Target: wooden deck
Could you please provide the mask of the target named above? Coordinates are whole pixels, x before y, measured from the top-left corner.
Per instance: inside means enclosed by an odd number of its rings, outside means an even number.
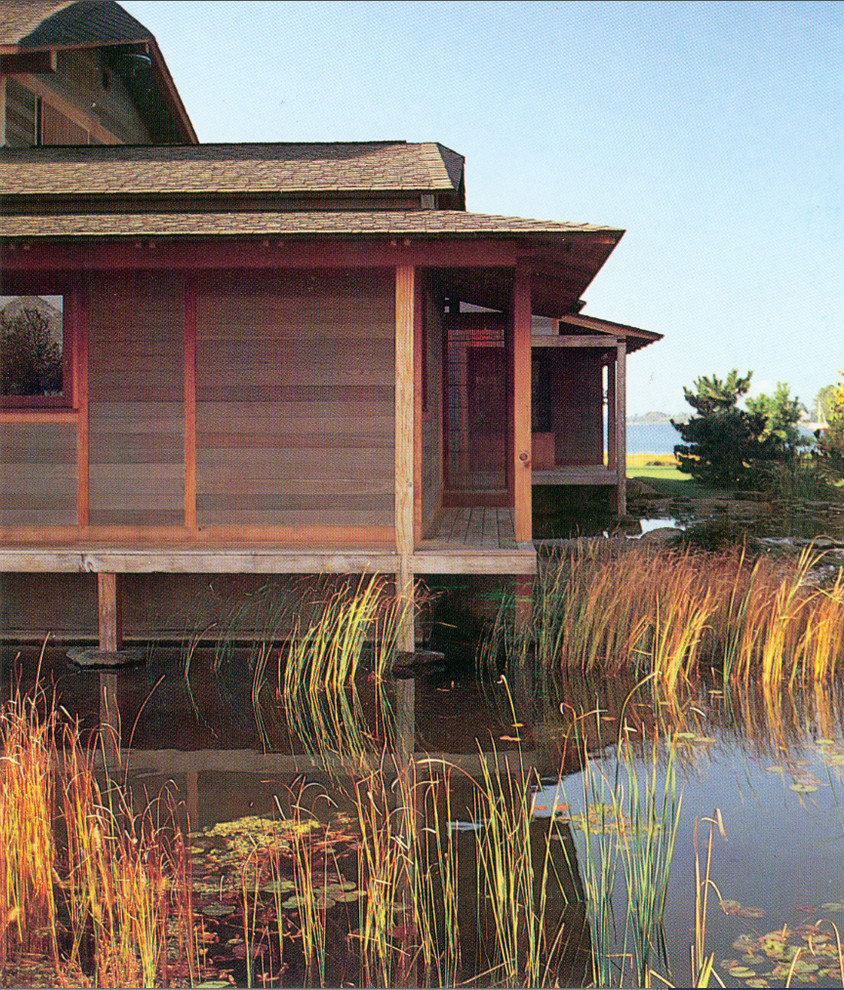
[[[81,539],[51,542],[0,544],[0,572],[130,574],[153,573],[332,574],[377,572],[398,574],[401,558],[395,548],[360,545],[344,547],[301,547],[272,544],[227,543]],[[474,507],[443,509],[434,531],[410,553],[410,569],[413,574],[534,574],[536,569],[536,555],[532,542],[520,546],[515,539],[512,509]]]
[[[430,531],[417,547],[413,557],[413,570],[415,574],[461,573],[470,574],[534,574],[536,570],[536,553],[532,543],[519,544],[515,537],[513,508],[475,506],[471,507],[453,507],[441,509]]]

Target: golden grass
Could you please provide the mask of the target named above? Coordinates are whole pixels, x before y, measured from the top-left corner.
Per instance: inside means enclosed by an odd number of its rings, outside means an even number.
[[[167,842],[152,816],[154,805],[142,817],[133,814],[123,793],[112,783],[103,793],[94,772],[93,751],[82,747],[76,723],[61,723],[55,706],[40,691],[29,697],[16,696],[0,710],[0,782],[3,794],[0,810],[0,961],[2,975],[26,954],[40,954],[51,960],[57,985],[126,987],[167,984],[167,939],[175,938],[190,959],[192,969],[193,920],[186,849],[177,828]]]
[[[692,678],[703,662],[722,668],[725,681],[745,684],[754,676],[770,691],[801,682],[823,681],[838,675],[844,658],[844,579],[840,570],[830,586],[817,586],[812,576],[822,556],[806,550],[798,560],[752,559],[741,549],[715,555],[659,550],[640,545],[611,558],[590,546],[549,562],[535,585],[533,620],[518,627],[503,610],[486,650],[487,658],[503,650],[512,663],[535,657],[543,666],[611,671],[630,666],[644,676],[651,674],[669,691]]]

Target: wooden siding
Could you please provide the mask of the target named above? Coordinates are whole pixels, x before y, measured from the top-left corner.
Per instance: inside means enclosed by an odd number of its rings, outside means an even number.
[[[77,522],[77,451],[75,422],[34,422],[3,422],[0,428],[0,526],[75,526]]]
[[[90,288],[89,346],[89,519],[91,526],[181,526],[184,521],[184,291],[181,279],[139,275],[96,281]]]
[[[394,509],[394,272],[372,273],[329,271],[315,274],[284,273],[270,280],[248,278],[197,284],[196,342],[197,460],[197,522],[200,526],[329,526],[346,528],[392,526]]]

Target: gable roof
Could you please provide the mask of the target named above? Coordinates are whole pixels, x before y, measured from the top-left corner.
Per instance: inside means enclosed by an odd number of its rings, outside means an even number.
[[[14,45],[22,48],[69,47],[118,44],[130,41],[154,40],[152,33],[114,1],[105,0],[5,0],[0,7],[0,45]]]
[[[197,137],[153,34],[113,0],[0,0],[0,54],[2,71],[31,71],[27,60],[37,53],[96,48],[104,49],[113,57],[115,70],[122,76],[138,108],[157,140],[197,142]],[[130,65],[127,56],[142,56],[150,71],[139,73],[137,58]]]
[[[77,196],[82,197],[142,195],[174,196],[222,193],[304,193],[393,191],[446,193],[462,197],[463,157],[433,142],[412,144],[402,141],[332,143],[81,146],[4,149],[0,157],[0,188],[5,196]]]

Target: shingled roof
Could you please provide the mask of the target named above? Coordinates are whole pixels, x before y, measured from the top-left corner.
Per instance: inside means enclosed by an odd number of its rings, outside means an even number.
[[[0,5],[0,46],[16,46],[22,48],[76,47],[82,45],[106,45],[153,39],[152,33],[113,0],[4,0]]]
[[[601,235],[615,243],[624,232],[614,228],[585,224],[545,221],[470,213],[453,210],[415,210],[399,211],[379,210],[375,211],[265,211],[176,213],[59,213],[40,215],[3,215],[0,219],[0,238],[96,238],[189,236],[194,237],[283,236],[358,236],[362,235],[448,237],[546,237],[551,240],[578,234]]]
[[[384,190],[458,193],[462,187],[463,157],[433,142],[410,144],[399,140],[355,143],[162,145],[158,146],[93,146],[4,149],[0,155],[0,188],[5,196],[92,196],[153,194],[166,195],[225,193],[355,192]]]

